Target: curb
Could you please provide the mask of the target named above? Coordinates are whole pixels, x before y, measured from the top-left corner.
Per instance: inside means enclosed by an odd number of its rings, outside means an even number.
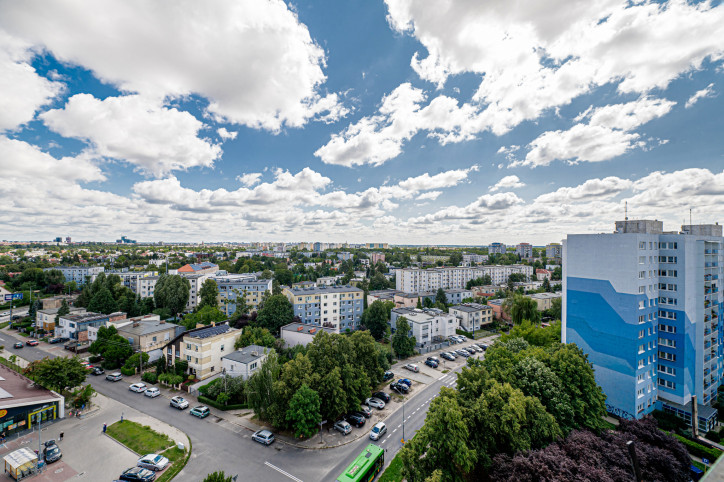
[[[102,435],[112,440],[116,443],[120,445],[136,455],[136,456],[140,457],[142,456],[118,440],[112,437],[106,433],[102,433]]]

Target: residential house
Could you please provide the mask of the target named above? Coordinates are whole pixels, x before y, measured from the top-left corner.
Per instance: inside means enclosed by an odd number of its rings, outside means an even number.
[[[200,275],[211,274],[216,273],[219,269],[218,265],[210,262],[205,261],[205,262],[194,264],[187,264],[177,270],[177,273],[184,276],[189,275]]]
[[[551,271],[544,269],[536,269],[535,273],[538,281],[542,281],[545,279],[551,280],[551,275],[552,275]]]
[[[36,326],[48,333],[55,333],[55,319],[60,308],[51,308],[49,309],[42,309],[37,311],[36,320]],[[69,307],[69,315],[74,315],[86,313],[86,309],[78,307]]]
[[[503,243],[498,242],[494,242],[489,245],[488,249],[488,253],[491,254],[505,254],[507,250],[507,246]]]
[[[359,328],[363,307],[363,290],[352,286],[318,286],[313,288],[293,289],[284,287],[283,292],[294,306],[294,314],[299,317],[302,323],[331,328],[338,333],[348,330],[355,330]]]
[[[218,275],[212,278],[216,281],[219,292],[219,306],[221,310],[226,316],[230,316],[236,312],[236,300],[238,296],[244,296],[247,306],[249,306],[251,311],[257,311],[263,295],[267,291],[271,292],[273,280],[269,279],[260,279],[254,274],[230,274],[226,275]]]
[[[227,323],[217,324],[212,323],[208,326],[201,326],[178,335],[166,344],[164,348],[167,364],[173,364],[180,359],[188,362],[188,373],[193,374],[201,381],[220,372],[222,367],[221,358],[234,350],[235,343],[241,333],[241,330],[231,328]]]
[[[185,327],[164,321],[160,319],[159,315],[147,315],[128,319],[129,323],[117,328],[119,334],[130,342],[135,351],[140,351],[149,354],[149,362],[153,362],[163,355],[162,349],[171,339],[185,331]]]
[[[324,331],[331,334],[336,332],[332,328],[321,327],[313,325],[300,323],[291,323],[281,328],[281,338],[284,340],[286,349],[297,345],[301,345],[305,346],[309,344],[317,333]]]
[[[247,380],[262,366],[268,355],[274,349],[255,345],[250,345],[228,354],[221,358],[222,368],[222,372],[231,377],[242,377],[243,380]]]
[[[449,336],[454,335],[459,327],[459,320],[453,315],[434,308],[427,309],[407,308],[394,308],[391,313],[391,319],[390,323],[393,333],[396,329],[398,317],[405,317],[410,325],[410,330],[407,336],[414,336],[418,347],[423,347],[446,340]]]
[[[535,301],[536,301],[538,310],[542,311],[550,309],[552,306],[553,300],[562,298],[562,292],[555,292],[551,293],[545,292],[543,293],[534,293],[526,295]]]
[[[460,329],[470,332],[472,332],[493,324],[493,309],[489,306],[476,303],[465,303],[463,304],[450,307],[449,313],[455,316],[459,321]]]

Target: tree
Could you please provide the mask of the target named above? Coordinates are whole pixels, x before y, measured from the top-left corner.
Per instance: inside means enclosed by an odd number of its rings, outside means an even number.
[[[322,419],[320,411],[321,401],[318,393],[310,388],[307,384],[303,384],[295,393],[290,402],[286,415],[287,420],[292,423],[296,437],[309,437],[315,434],[316,430]]]
[[[275,280],[281,285],[292,286],[294,276],[292,272],[285,268],[275,270],[274,275]]]
[[[378,340],[382,338],[387,331],[389,317],[384,304],[381,300],[377,300],[372,303],[368,309],[363,312],[362,317],[362,323],[370,332],[373,337]]]
[[[117,334],[115,326],[107,327],[103,326],[98,329],[97,339],[90,345],[89,351],[104,358],[103,366],[110,369],[122,366],[125,362],[133,353],[133,349],[128,340]]]
[[[190,286],[188,279],[178,275],[161,275],[158,280],[154,291],[154,300],[157,308],[168,308],[174,317],[184,309],[189,300]]]
[[[33,301],[30,305],[28,313],[28,315],[32,321],[36,320],[37,311],[38,307],[38,302],[37,300],[33,300]]]
[[[59,318],[66,315],[70,313],[70,309],[66,299],[62,299],[61,305],[56,314],[55,320],[56,326],[59,322]]]
[[[118,310],[118,306],[112,294],[108,288],[104,287],[93,296],[88,305],[88,311],[106,314],[114,313]]]
[[[325,374],[322,377],[316,389],[321,399],[321,412],[325,419],[334,420],[347,411],[348,407],[346,394],[343,386],[340,367],[336,366]]]
[[[562,320],[562,298],[556,298],[552,300],[551,305],[550,311],[551,315],[554,320]]]
[[[217,323],[225,320],[227,316],[216,307],[206,305],[194,313],[189,314],[179,321],[179,324],[184,326],[188,329],[194,329],[198,324],[205,325],[209,325],[213,322]]]
[[[513,324],[520,324],[524,319],[536,323],[540,322],[540,313],[537,308],[537,303],[531,298],[517,293],[513,295],[509,312]]]
[[[546,292],[551,292],[551,286],[548,277],[544,277],[542,285],[542,289]]]
[[[272,279],[273,275],[273,273],[272,271],[268,269],[264,269],[260,276],[260,278],[265,280]]]
[[[450,255],[449,260],[449,264],[452,266],[459,266],[461,263],[463,259],[462,254],[459,252],[454,252]]]
[[[274,335],[278,335],[281,327],[292,322],[294,318],[294,313],[292,305],[285,295],[272,295],[266,301],[263,307],[259,310],[256,322],[259,326],[266,328]]]
[[[242,333],[237,340],[235,344],[235,349],[237,349],[252,345],[257,345],[271,348],[274,347],[276,340],[272,334],[265,328],[259,327],[245,326]]]
[[[272,282],[272,289],[271,291],[272,295],[277,295],[282,294],[283,291],[280,283],[278,280],[274,279]]]
[[[276,398],[274,390],[274,381],[278,379],[281,369],[276,352],[271,352],[258,370],[250,377],[247,385],[247,389],[249,405],[261,420],[271,421],[276,405]]]
[[[223,471],[218,471],[207,475],[202,482],[233,482],[233,476],[226,476]]]
[[[79,386],[86,380],[87,371],[78,357],[64,358],[66,357],[58,357],[53,359],[47,358],[32,362],[25,370],[25,374],[44,387],[59,392]]]
[[[408,336],[410,329],[409,321],[403,316],[399,316],[396,321],[396,331],[391,340],[392,347],[396,355],[400,358],[406,358],[413,355],[416,344],[416,340],[414,336]]]
[[[534,346],[547,347],[560,344],[561,336],[561,321],[557,320],[552,323],[551,326],[545,327],[540,326],[533,323],[528,320],[523,320],[520,324],[513,327],[508,334],[503,334],[500,341],[507,341],[516,338],[522,338],[530,344]]]
[[[400,454],[403,467],[402,474],[408,481],[413,482],[423,481],[437,470],[441,470],[445,476],[444,480],[455,481],[464,481],[473,468],[478,455],[468,446],[469,428],[462,409],[457,401],[456,392],[443,386],[439,395],[431,402],[425,423],[415,436],[405,445]]]
[[[442,305],[446,305],[447,303],[447,298],[445,292],[442,288],[438,288],[435,299],[436,303],[441,303]]]
[[[200,299],[199,308],[206,306],[217,308],[218,304],[218,298],[219,292],[217,282],[213,279],[208,278],[204,281],[199,291]]]
[[[380,290],[389,288],[389,283],[386,277],[380,272],[376,272],[371,278],[369,284],[369,290]]]

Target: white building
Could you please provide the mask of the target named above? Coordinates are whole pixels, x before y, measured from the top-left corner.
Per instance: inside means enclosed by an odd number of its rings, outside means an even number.
[[[91,283],[95,280],[98,274],[104,272],[105,268],[101,267],[68,266],[57,266],[59,267],[44,268],[44,271],[54,270],[58,270],[63,273],[66,284],[72,281],[76,282],[77,286],[83,286],[87,281]]]
[[[515,253],[523,258],[531,258],[533,255],[532,245],[528,243],[521,243],[516,246],[516,248]]]
[[[479,254],[463,254],[462,257],[463,263],[466,263],[470,265],[477,264],[483,264],[487,262],[490,256]]]
[[[334,329],[318,326],[300,323],[291,323],[281,328],[281,338],[284,340],[286,349],[297,345],[301,345],[305,346],[313,341],[314,336],[321,331],[325,331],[330,334],[337,333]]]
[[[446,340],[449,336],[454,335],[459,327],[459,321],[454,315],[446,313],[441,310],[432,308],[428,309],[406,308],[394,308],[391,313],[391,319],[390,323],[393,330],[396,330],[397,320],[400,317],[406,317],[411,329],[407,336],[414,336],[418,347],[424,347],[430,344],[440,342]]]
[[[492,307],[475,303],[466,303],[459,305],[450,307],[449,312],[459,320],[460,328],[466,331],[471,332],[479,330],[483,327],[493,323],[493,311]]]
[[[447,289],[454,288],[465,288],[467,282],[472,279],[481,278],[488,274],[491,278],[492,284],[498,285],[507,283],[509,276],[514,273],[522,273],[529,277],[533,275],[533,267],[526,265],[499,265],[487,266],[471,267],[449,267],[428,269],[406,268],[397,271],[396,278],[396,289],[407,293],[434,292],[439,288]]]
[[[156,284],[160,276],[149,276],[147,277],[141,277],[136,280],[136,286],[135,293],[142,298],[153,297]]]
[[[138,284],[139,279],[153,276],[155,273],[154,272],[146,271],[141,272],[137,271],[113,271],[111,272],[107,272],[106,275],[116,275],[120,277],[122,282],[123,286],[130,288],[133,292],[138,294],[137,290]]]
[[[247,380],[259,369],[266,359],[268,355],[273,349],[256,345],[251,345],[225,355],[221,359],[222,372],[231,377],[242,377],[242,379]]]

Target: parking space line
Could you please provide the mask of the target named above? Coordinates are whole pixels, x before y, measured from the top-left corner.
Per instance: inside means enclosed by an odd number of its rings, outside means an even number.
[[[302,480],[277,467],[267,461],[265,464],[266,465],[293,480],[297,482],[303,482]]]

